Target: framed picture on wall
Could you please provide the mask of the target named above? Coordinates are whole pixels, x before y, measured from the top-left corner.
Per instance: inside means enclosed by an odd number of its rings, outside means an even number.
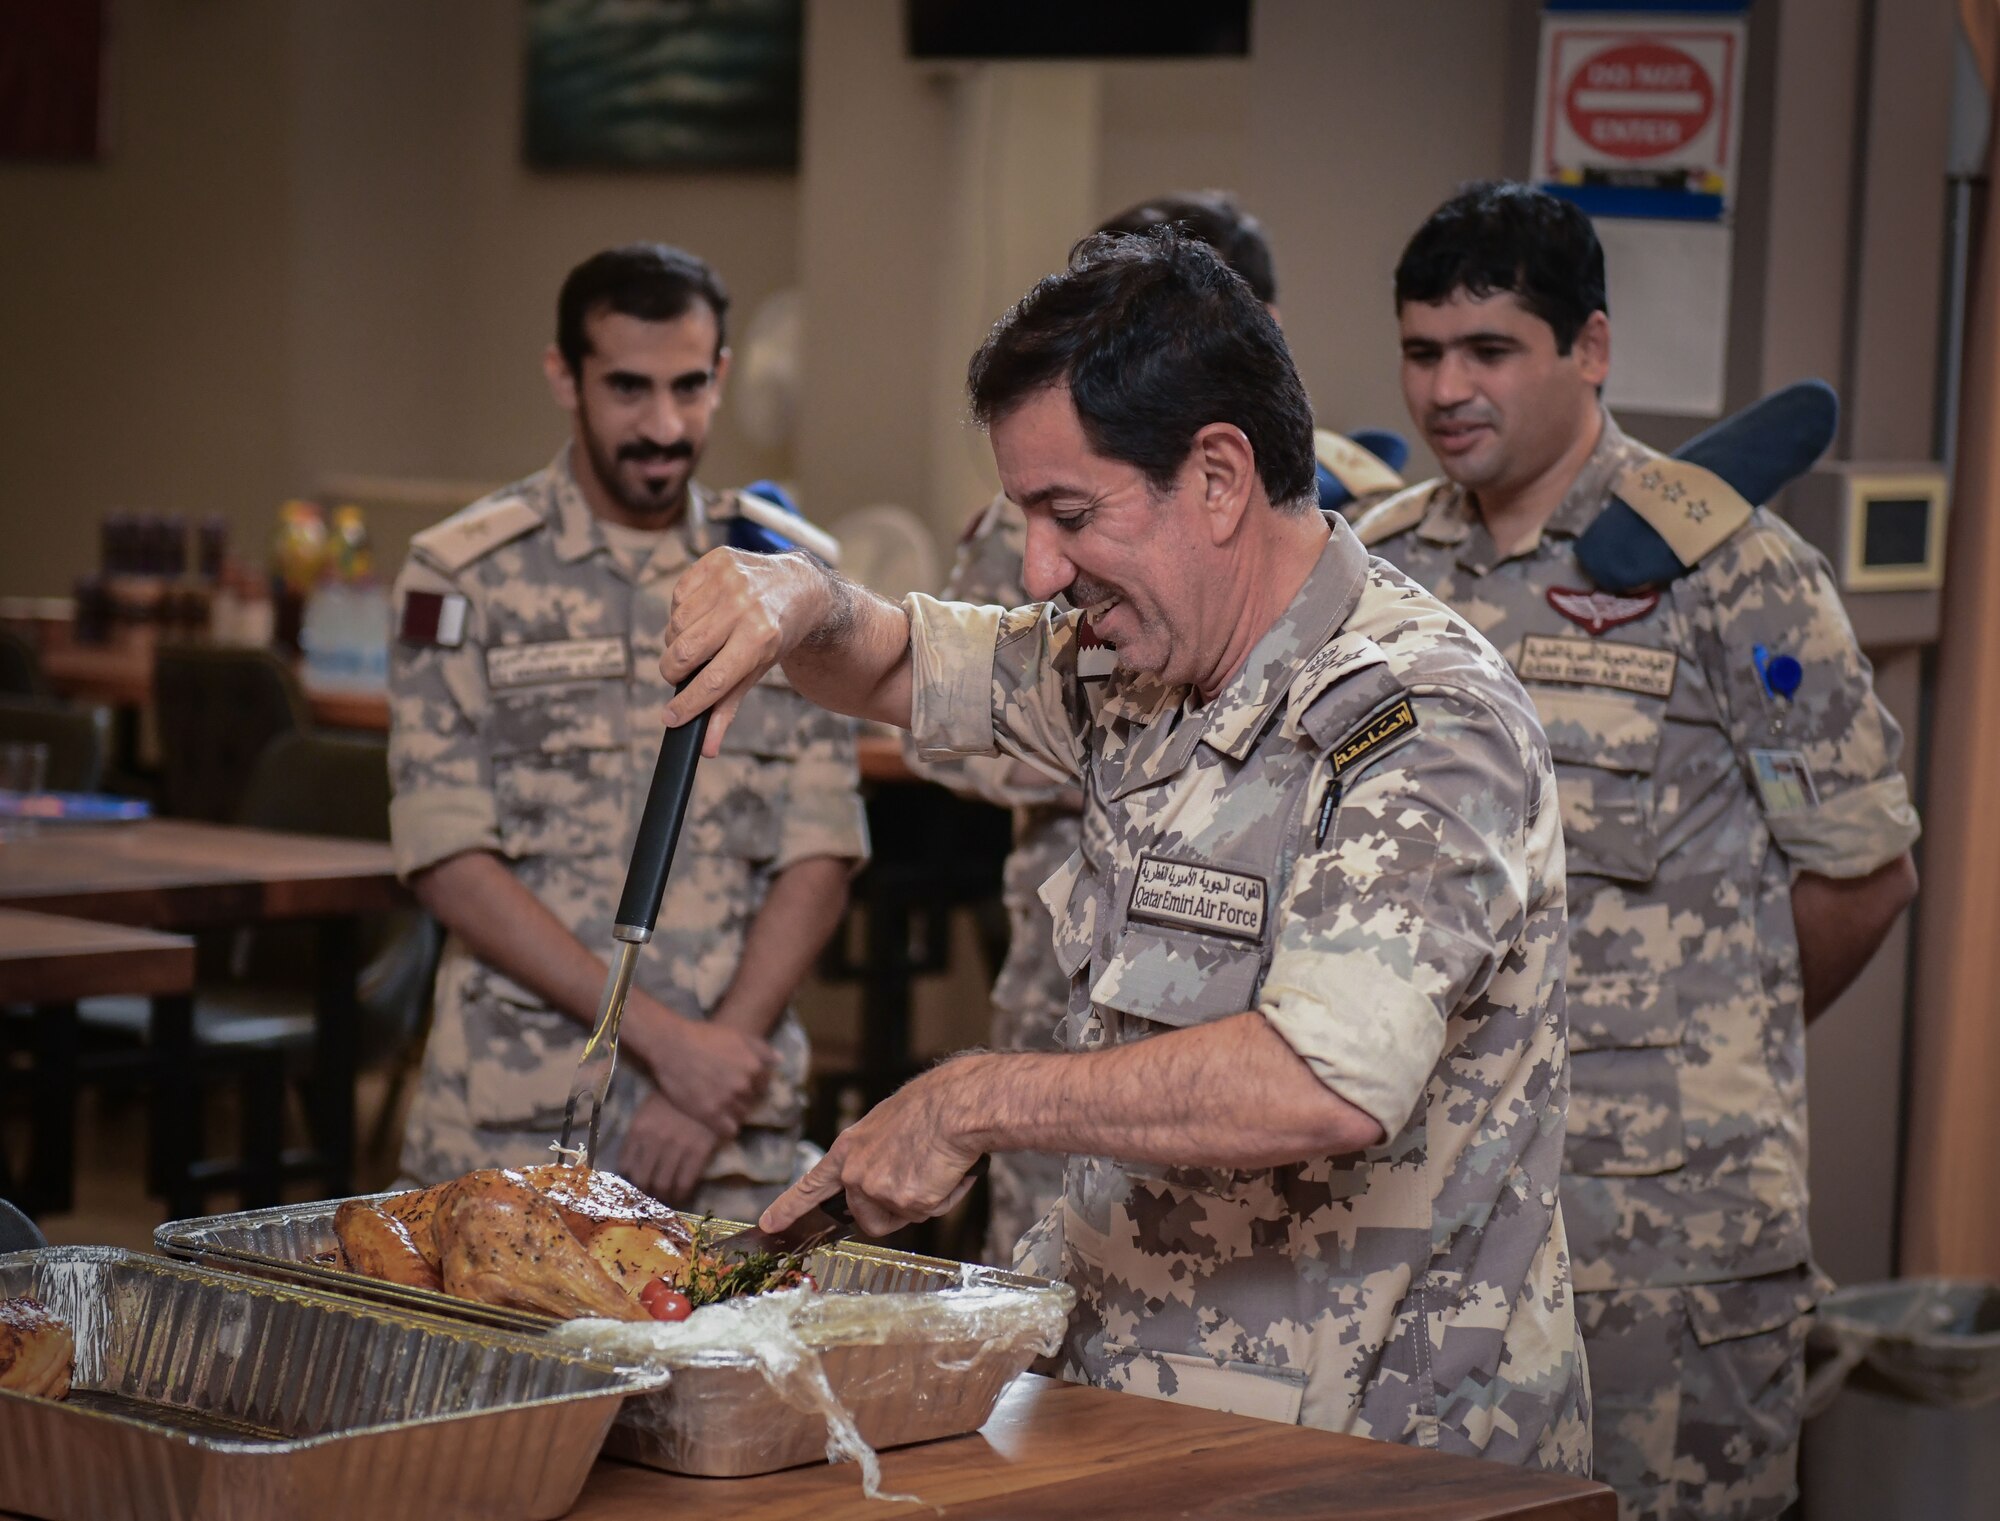
[[[103,155],[106,0],[0,0],[0,161],[91,162]]]
[[[525,150],[527,161],[536,168],[724,169],[797,167],[802,46],[802,0],[527,0]]]

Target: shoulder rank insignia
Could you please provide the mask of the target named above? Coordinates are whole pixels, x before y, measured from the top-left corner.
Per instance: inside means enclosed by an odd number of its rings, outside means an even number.
[[[1355,499],[1397,491],[1406,483],[1390,464],[1359,442],[1326,429],[1314,429],[1314,459]]]
[[[520,496],[502,495],[475,503],[412,537],[411,545],[446,573],[456,574],[491,551],[531,531],[543,522],[542,512]]]
[[[1671,459],[1653,458],[1633,466],[1616,482],[1614,498],[1575,542],[1576,559],[1598,586],[1615,593],[1665,585],[1685,574],[1747,523],[1754,506],[1769,501],[1785,484],[1810,469],[1832,441],[1838,422],[1838,398],[1827,384],[1812,379],[1783,387],[1689,440]]]
[[[1416,526],[1428,511],[1437,489],[1447,483],[1439,479],[1410,487],[1368,509],[1351,525],[1364,546],[1373,546]]]

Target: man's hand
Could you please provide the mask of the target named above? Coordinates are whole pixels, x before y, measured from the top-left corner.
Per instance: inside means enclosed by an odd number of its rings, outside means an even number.
[[[626,1134],[618,1157],[621,1173],[646,1192],[676,1208],[684,1207],[691,1199],[710,1160],[722,1138],[656,1092],[646,1096]]]
[[[957,1134],[951,1120],[958,1107],[949,1100],[954,1064],[947,1064],[915,1079],[838,1136],[825,1158],[765,1211],[758,1224],[769,1230],[782,1230],[822,1200],[844,1189],[857,1226],[866,1236],[884,1236],[906,1224],[942,1214],[959,1202],[972,1185],[968,1173],[981,1151]]]
[[[702,753],[712,757],[746,693],[767,672],[811,633],[826,615],[828,581],[824,573],[803,554],[766,555],[722,548],[709,552],[684,574],[676,588],[660,667],[665,677],[679,685],[688,674],[702,668],[665,710],[668,727],[678,727],[705,709],[713,710]]]
[[[645,1064],[661,1092],[673,1106],[723,1140],[736,1134],[742,1122],[762,1101],[778,1056],[766,1042],[730,1026],[684,1017],[636,993],[627,1017],[638,1016],[628,1027],[626,1041]]]

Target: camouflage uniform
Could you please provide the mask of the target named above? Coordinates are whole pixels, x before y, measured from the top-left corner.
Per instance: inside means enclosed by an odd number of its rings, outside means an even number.
[[[1008,954],[992,990],[993,1014],[988,1041],[998,1050],[1056,1050],[1056,1028],[1067,1009],[1070,981],[1055,959],[1050,916],[1037,891],[1080,844],[1077,798],[1069,783],[1023,786],[1009,757],[981,757],[926,763],[916,756],[913,738],[906,746],[915,770],[955,791],[1013,809],[1013,846],[1004,870],[1003,897],[1011,928]],[[1023,584],[1026,523],[1021,509],[1000,494],[970,522],[943,594],[949,600],[1014,608],[1032,600]],[[988,1263],[1006,1268],[1020,1239],[1056,1202],[1063,1190],[1063,1159],[1053,1154],[1021,1152],[994,1155],[989,1174],[990,1208],[985,1250]],[[1351,520],[1403,483],[1384,463],[1343,437],[1321,428],[1314,433],[1320,467],[1333,471],[1352,496],[1340,511]]]
[[[462,643],[397,643],[391,663],[392,839],[402,876],[470,849],[493,851],[584,945],[604,952],[663,730],[659,715],[671,692],[658,669],[673,590],[683,569],[722,538],[736,499],[691,488],[690,511],[636,572],[612,553],[563,453],[551,466],[416,536],[394,593],[399,611],[414,594],[464,599]],[[809,704],[778,677],[751,692],[715,758],[702,761],[653,939],[641,954],[635,984],[676,1011],[707,1018],[735,976],[745,936],[775,875],[815,855],[859,860],[867,850],[850,722]],[[437,978],[434,1020],[404,1147],[402,1171],[424,1183],[479,1166],[547,1161],[586,1028],[474,956],[452,936]],[[765,1098],[737,1138],[718,1147],[697,1203],[732,1218],[774,1195],[796,1172],[809,1052],[803,1030],[789,1009],[768,1037],[781,1058]],[[651,1083],[640,1062],[621,1061],[603,1126],[604,1165],[615,1167],[626,1126]]]
[[[991,1046],[998,1050],[1057,1050],[1057,1027],[1067,1009],[1070,981],[1055,960],[1049,914],[1037,891],[1081,843],[1074,784],[1052,779],[1039,786],[1026,785],[1017,777],[1018,763],[1005,755],[928,762],[918,757],[913,736],[905,744],[914,771],[957,792],[1013,810],[1013,845],[1003,872],[1003,900],[1010,928],[1008,952],[992,990]],[[976,515],[961,543],[944,595],[952,600],[1014,608],[1031,600],[1022,584],[1026,524],[1021,510],[1001,495]],[[1064,1159],[1051,1153],[995,1153],[990,1162],[986,1261],[1001,1268],[1010,1267],[1017,1242],[1061,1197]]]
[[[1592,1380],[1598,1477],[1619,1488],[1624,1517],[1777,1515],[1793,1494],[1805,1315],[1817,1294],[1806,1223],[1806,1123],[1800,963],[1788,889],[1797,870],[1853,878],[1895,859],[1914,841],[1918,825],[1896,764],[1901,733],[1879,703],[1822,559],[1765,510],[1663,592],[1621,598],[1592,593],[1571,548],[1625,473],[1655,458],[1606,418],[1598,445],[1534,546],[1502,560],[1467,494],[1443,481],[1415,487],[1362,519],[1362,539],[1467,617],[1513,662],[1540,712],[1556,762],[1569,869],[1571,1097],[1563,1199]],[[1805,680],[1790,704],[1768,695],[1754,662],[1758,647],[1800,660]],[[1802,766],[1771,761],[1796,751]]]
[[[1454,614],[1367,554],[1341,520],[1304,586],[1227,687],[1208,703],[1130,672],[1088,682],[1078,675],[1078,616],[1041,606],[1007,612],[911,597],[915,733],[926,754],[1015,754],[1082,780],[1082,846],[1041,892],[1054,913],[1057,962],[1071,979],[1063,1045],[1092,1050],[1257,1009],[1329,1088],[1383,1123],[1383,1146],[1270,1169],[1226,1170],[1069,1157],[1063,1203],[1022,1243],[1025,1266],[1066,1276],[1080,1297],[1063,1349],[1064,1373],[1102,1386],[1449,1451],[1582,1471],[1589,1461],[1588,1402],[1557,1197],[1565,1095],[1561,970],[1564,929],[1562,847],[1548,750],[1525,694],[1497,655]]]

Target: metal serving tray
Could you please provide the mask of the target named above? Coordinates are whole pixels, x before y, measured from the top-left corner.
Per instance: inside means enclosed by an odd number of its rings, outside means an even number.
[[[712,1477],[745,1476],[824,1460],[828,1435],[821,1415],[791,1406],[768,1384],[751,1356],[709,1353],[679,1368],[667,1389],[633,1400],[612,1428],[605,1451],[666,1471]],[[869,1444],[880,1449],[968,1433],[984,1425],[1005,1386],[1026,1368],[1035,1353],[1025,1346],[979,1340],[958,1342],[892,1324],[877,1336],[811,1344],[819,1355],[832,1390]],[[545,1332],[558,1322],[549,1317],[485,1306],[435,1292],[383,1283],[345,1270],[333,1229],[338,1200],[169,1222],[155,1231],[155,1243],[163,1252],[240,1272],[262,1274],[408,1309],[516,1330]],[[1046,1280],[844,1241],[815,1252],[807,1265],[824,1294],[933,1294],[968,1286],[1053,1298],[1066,1311],[1074,1299],[1067,1287]]]
[[[573,1505],[613,1418],[629,1393],[661,1388],[665,1374],[632,1372],[531,1339],[106,1247],[66,1247],[0,1255],[0,1297],[31,1294],[70,1325],[76,1344],[72,1393],[61,1402],[0,1390],[0,1509],[62,1521],[247,1521],[278,1517],[331,1521],[380,1516],[528,1521],[561,1515]]]

